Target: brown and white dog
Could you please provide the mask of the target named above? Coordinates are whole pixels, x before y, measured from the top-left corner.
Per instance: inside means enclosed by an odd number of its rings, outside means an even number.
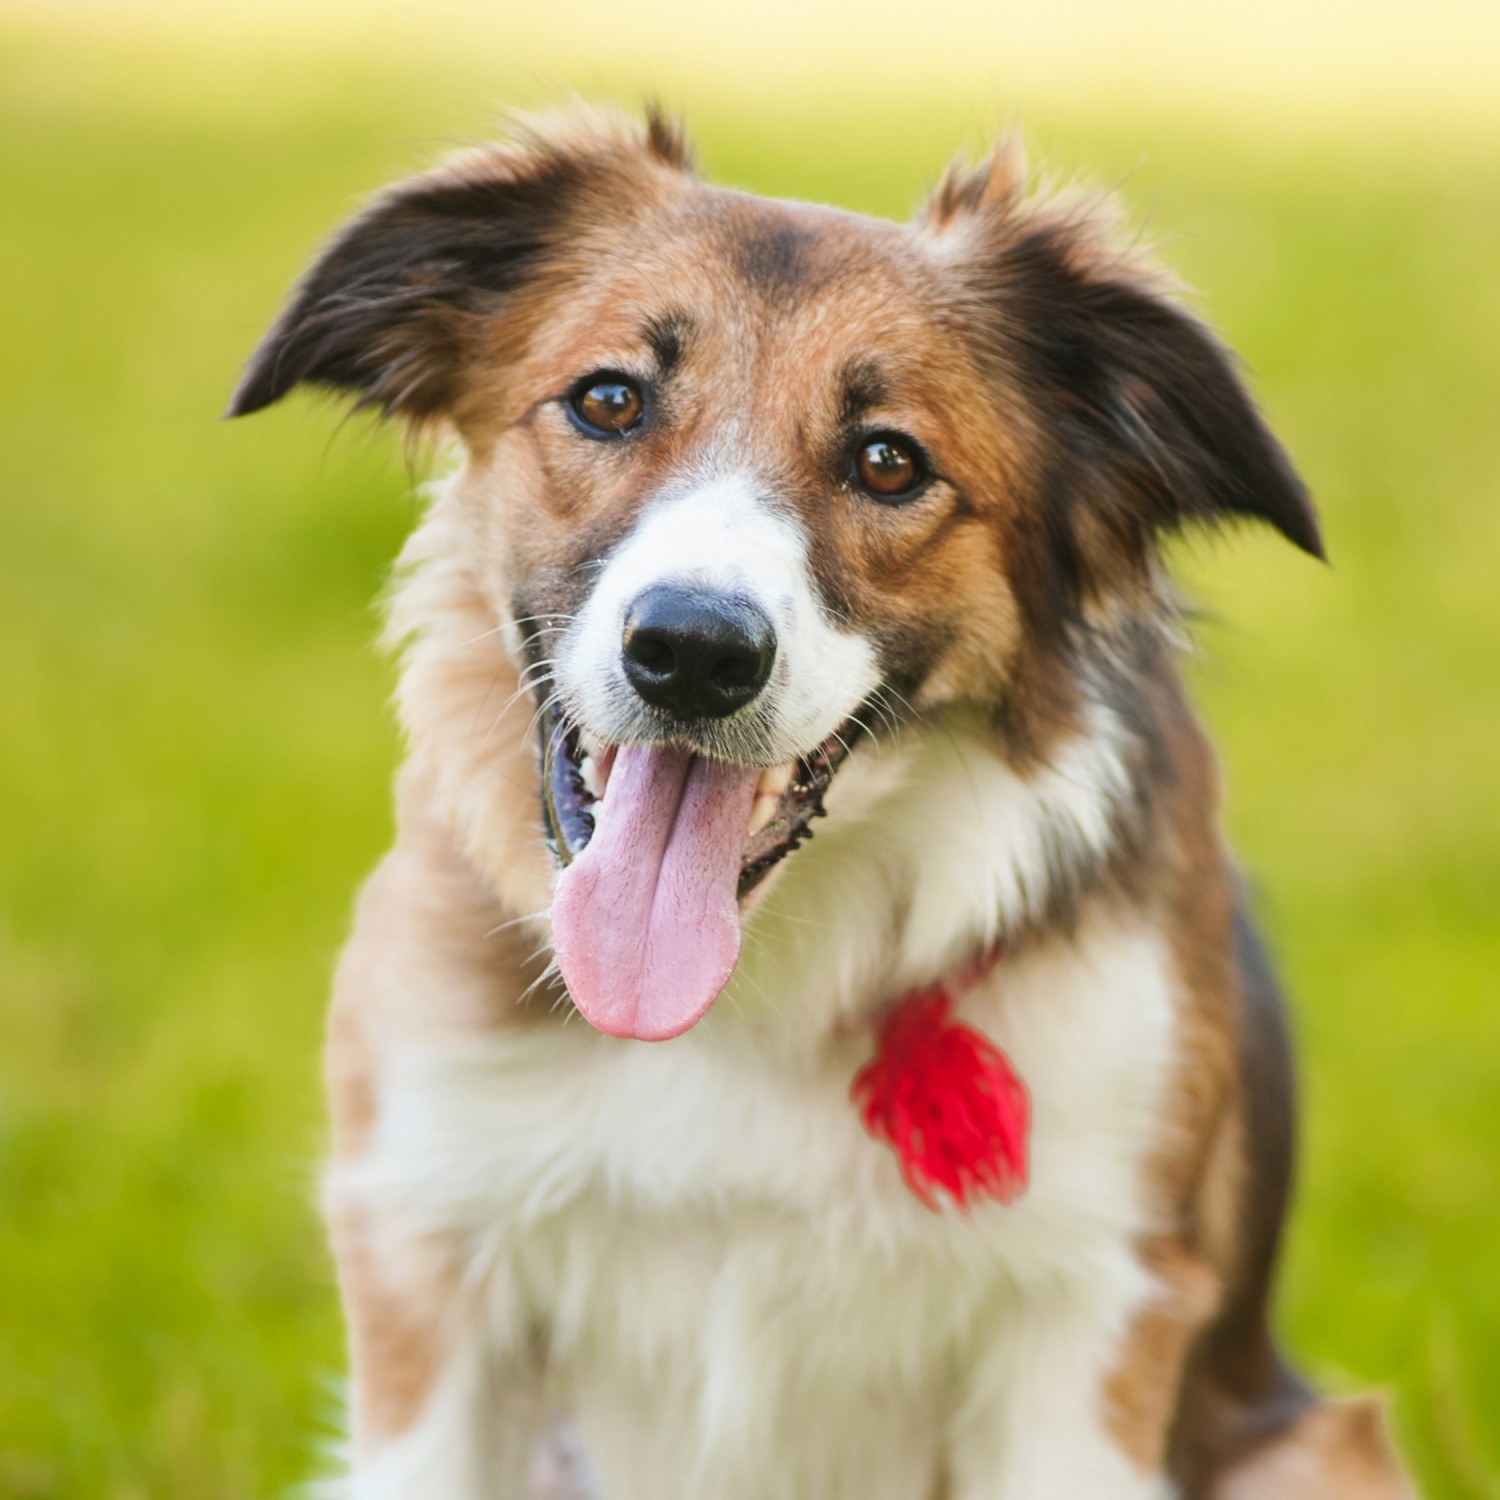
[[[1055,1500],[1184,1497],[1391,1500],[1409,1494],[1372,1402],[1322,1402],[1278,1359],[1267,1310],[1292,1156],[1292,1100],[1281,1006],[1219,833],[1216,766],[1173,662],[1180,621],[1160,568],[1158,540],[1186,524],[1261,519],[1316,556],[1320,534],[1304,490],[1217,342],[1087,200],[1030,197],[1013,150],[947,176],[910,227],[705,186],[674,127],[577,114],[526,126],[511,144],[470,152],[377,198],[319,257],[252,360],[231,410],[249,414],[306,382],[456,439],[457,462],[407,548],[391,611],[410,756],[399,777],[397,844],[366,888],[335,988],[328,1059],[335,1138],[327,1201],[353,1346],[353,1494],[360,1500],[490,1500],[567,1491],[613,1500]],[[1029,1181],[1011,1200],[923,1205],[849,1100],[888,1007],[999,953],[957,1003],[962,1021],[1008,1057],[1030,1098]]]

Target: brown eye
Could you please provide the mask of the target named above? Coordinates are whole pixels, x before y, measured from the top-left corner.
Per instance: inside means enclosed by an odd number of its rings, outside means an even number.
[[[861,486],[874,497],[881,500],[903,500],[913,496],[925,478],[925,471],[920,452],[913,443],[894,435],[884,434],[867,439],[858,452],[855,461],[856,475]]]
[[[639,422],[645,410],[644,397],[635,382],[619,374],[601,373],[584,378],[568,398],[567,408],[576,425],[587,435],[595,437],[613,437],[627,432]]]

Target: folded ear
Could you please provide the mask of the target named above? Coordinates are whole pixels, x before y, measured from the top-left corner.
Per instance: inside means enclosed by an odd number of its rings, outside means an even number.
[[[529,127],[517,145],[469,151],[440,168],[389,189],[336,235],[295,288],[285,309],[252,355],[227,413],[236,417],[262,410],[302,382],[350,394],[359,405],[421,421],[452,410],[483,327],[536,285],[583,213],[607,219],[610,193],[619,193],[621,214],[651,196],[652,179],[688,168],[685,147],[673,127],[653,111],[644,129],[586,113]]]
[[[1033,413],[1049,530],[1070,555],[1081,591],[1107,583],[1123,564],[1144,565],[1157,535],[1189,523],[1258,518],[1316,558],[1325,554],[1308,492],[1257,410],[1226,347],[1175,299],[1162,276],[1113,242],[1108,209],[1096,203],[1023,205],[1014,153],[1006,152],[979,173],[949,177],[929,211],[929,225],[941,234],[964,229],[971,245],[968,276],[983,298],[986,345],[999,358]]]

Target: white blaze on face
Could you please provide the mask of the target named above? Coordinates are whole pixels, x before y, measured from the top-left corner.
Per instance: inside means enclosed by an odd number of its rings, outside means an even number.
[[[573,1001],[591,1024],[614,1035],[661,1041],[679,1034],[699,1018],[727,982],[740,955],[738,881],[763,769],[792,761],[818,748],[862,704],[879,682],[876,655],[869,641],[828,621],[813,588],[804,536],[791,520],[770,507],[743,476],[730,476],[661,497],[607,562],[559,654],[556,679],[566,711],[586,742],[616,746],[591,840],[560,875],[552,908],[554,947]],[[666,585],[750,601],[773,625],[777,647],[770,678],[755,698],[714,725],[716,759],[664,740],[673,726],[639,699],[623,672],[622,651],[626,613],[644,591]]]
[[[854,713],[879,684],[876,652],[865,637],[837,626],[817,597],[809,565],[807,538],[792,518],[774,509],[749,476],[736,472],[666,494],[646,508],[634,532],[611,555],[558,656],[557,683],[570,715],[588,737],[612,744],[643,737],[650,722],[622,671],[621,651],[625,614],[637,596],[655,585],[678,585],[745,598],[757,605],[772,623],[778,642],[772,676],[759,698],[724,726],[727,739],[744,720],[743,758],[764,765],[781,764],[813,750]]]

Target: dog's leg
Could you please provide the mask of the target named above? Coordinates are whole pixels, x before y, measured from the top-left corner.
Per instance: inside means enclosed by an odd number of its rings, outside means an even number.
[[[334,1142],[326,1205],[349,1331],[351,1359],[352,1477],[344,1492],[359,1500],[517,1500],[532,1493],[531,1473],[545,1421],[540,1375],[522,1337],[498,1310],[475,1266],[470,1229],[413,1219],[382,1182],[406,1135],[391,1122],[390,1062],[436,1042],[456,1050],[484,1043],[514,1023],[515,996],[522,988],[523,939],[510,937],[495,899],[408,790],[402,804],[402,839],[367,885],[336,982],[326,1057]]]
[[[1319,1402],[1303,1414],[1288,1430],[1229,1471],[1212,1487],[1211,1500],[1321,1500],[1332,1496],[1342,1500],[1414,1500],[1415,1494],[1387,1437],[1381,1403],[1369,1397],[1339,1402]]]
[[[1075,1496],[1098,1500],[1165,1500],[1173,1491],[1159,1468],[1132,1457],[1110,1419],[1109,1386],[1119,1359],[1122,1329],[1127,1328],[1140,1291],[1127,1294],[1123,1283],[1118,1289],[1077,1287],[1029,1299],[1003,1321],[970,1378],[962,1415],[951,1440],[949,1466],[951,1500],[1055,1500]]]
[[[333,1226],[351,1347],[351,1473],[345,1492],[351,1500],[520,1500],[539,1492],[538,1460],[546,1415],[535,1380],[494,1352],[486,1309],[434,1246],[393,1246],[370,1234],[361,1221],[347,1218]]]

